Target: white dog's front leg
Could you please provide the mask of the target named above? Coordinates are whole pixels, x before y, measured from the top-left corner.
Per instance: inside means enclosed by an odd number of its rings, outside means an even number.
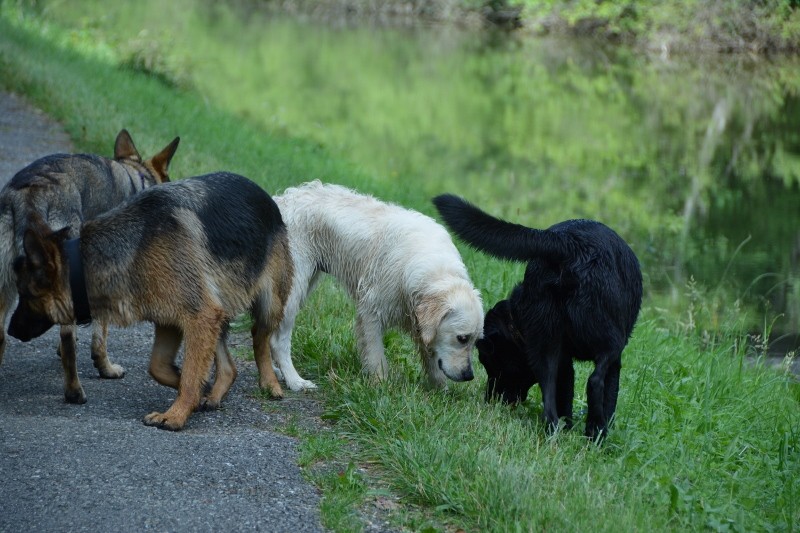
[[[279,328],[273,334],[270,339],[271,348],[275,371],[279,379],[283,379],[291,391],[299,391],[316,389],[318,387],[314,383],[301,377],[295,368],[291,356],[291,341],[294,322],[294,316],[285,316]]]
[[[383,341],[383,328],[377,319],[372,315],[359,310],[357,314],[356,325],[356,334],[359,353],[361,357],[363,370],[370,375],[382,380],[388,378],[388,364],[385,357]]]
[[[439,367],[435,355],[429,351],[426,347],[420,346],[419,350],[426,370],[426,376],[425,385],[431,389],[435,389],[446,388],[447,384],[447,378]]]

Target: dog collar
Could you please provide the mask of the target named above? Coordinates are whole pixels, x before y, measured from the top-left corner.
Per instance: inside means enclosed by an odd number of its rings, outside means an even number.
[[[75,238],[64,241],[64,250],[67,260],[69,271],[69,279],[71,295],[77,325],[84,325],[88,324],[92,321],[90,310],[84,272],[80,252],[80,238]]]
[[[140,189],[137,189],[132,175],[130,170],[127,165],[123,165],[124,170],[128,176],[131,188],[131,194],[135,194],[141,191],[146,187],[146,182],[145,177],[137,168],[136,172],[140,182]]]

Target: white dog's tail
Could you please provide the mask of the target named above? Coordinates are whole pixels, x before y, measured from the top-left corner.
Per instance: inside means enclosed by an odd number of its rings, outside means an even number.
[[[458,237],[479,250],[499,258],[521,261],[528,261],[536,257],[545,256],[558,260],[570,256],[570,242],[564,235],[547,230],[532,229],[518,224],[507,222],[489,215],[470,203],[452,194],[444,194],[434,198],[433,202],[446,224]]]

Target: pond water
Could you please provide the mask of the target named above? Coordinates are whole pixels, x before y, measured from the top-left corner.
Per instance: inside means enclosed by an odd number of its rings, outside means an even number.
[[[424,198],[446,191],[458,193],[496,214],[530,226],[545,227],[565,218],[594,218],[609,224],[629,241],[643,263],[650,302],[713,328],[741,309],[750,310],[748,328],[774,323],[775,332],[790,334],[800,331],[800,71],[796,60],[719,56],[688,58],[646,53],[573,40],[534,39],[437,27],[392,28],[281,19],[257,11],[241,0],[236,7],[200,0],[179,0],[167,3],[148,1],[103,3],[77,11],[65,2],[42,3],[45,16],[105,40],[123,59],[161,74],[165,79],[200,92],[207,101],[273,131],[314,139],[382,184],[380,191],[404,190],[404,198]]]

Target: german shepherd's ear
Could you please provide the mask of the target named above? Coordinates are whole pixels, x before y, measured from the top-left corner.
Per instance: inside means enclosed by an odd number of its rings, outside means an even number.
[[[26,229],[23,238],[23,246],[25,253],[26,263],[30,271],[29,273],[40,288],[47,288],[52,286],[53,281],[59,272],[60,260],[59,243],[66,238],[69,228],[64,228],[48,235],[43,235],[40,228],[34,226]]]
[[[151,158],[149,162],[155,174],[157,181],[161,183],[170,181],[168,174],[168,167],[176,151],[181,137],[176,137],[173,141],[160,152]]]
[[[131,159],[139,162],[143,162],[137,148],[136,148],[130,135],[126,129],[122,129],[116,138],[114,150],[114,160]]]
[[[424,346],[428,347],[435,339],[439,325],[449,311],[449,309],[444,298],[436,296],[423,296],[416,306],[414,312],[421,340]]]

